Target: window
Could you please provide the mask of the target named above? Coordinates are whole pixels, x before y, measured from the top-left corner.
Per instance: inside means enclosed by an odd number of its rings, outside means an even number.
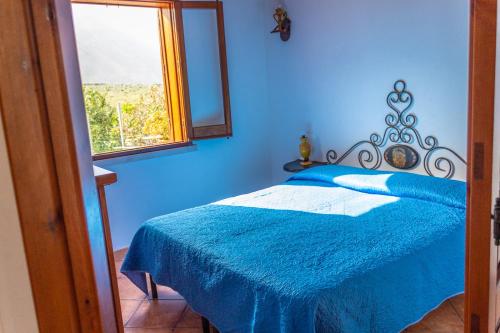
[[[99,159],[170,148],[188,144],[191,140],[231,135],[231,127],[222,10],[222,3],[153,1],[148,2],[133,0],[83,0],[73,2],[73,15],[85,105],[92,151],[95,159]],[[201,11],[186,15],[187,20],[182,19],[185,9]],[[191,88],[194,95],[188,95]],[[205,32],[200,35],[200,28]]]

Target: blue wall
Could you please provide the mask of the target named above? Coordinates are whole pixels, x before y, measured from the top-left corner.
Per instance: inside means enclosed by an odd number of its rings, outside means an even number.
[[[268,37],[269,60],[268,64],[270,95],[270,107],[279,125],[273,151],[273,177],[276,182],[287,176],[279,170],[283,162],[297,157],[298,138],[304,131],[311,136],[315,145],[315,158],[322,158],[328,149],[333,148],[344,151],[356,141],[367,139],[374,130],[382,134],[385,128],[384,117],[388,110],[384,101],[395,80],[404,78],[415,96],[415,106],[413,110],[419,117],[418,127],[423,135],[435,134],[442,144],[451,146],[462,155],[466,155],[467,112],[468,38],[469,0],[309,0],[283,0],[293,22],[291,40],[282,44],[276,35]],[[465,167],[456,172],[462,179],[465,175]],[[277,2],[272,0],[268,5],[268,13]]]
[[[271,185],[270,151],[268,148],[270,123],[266,120],[269,115],[267,95],[265,36],[268,32],[268,27],[263,15],[263,1],[226,0],[224,3],[227,50],[234,136],[229,139],[216,139],[196,142],[196,150],[187,149],[171,156],[169,152],[155,154],[149,159],[118,160],[102,162],[98,164],[116,172],[118,176],[118,183],[109,187],[107,191],[108,204],[114,247],[118,249],[129,245],[133,235],[141,223],[152,217],[262,188]]]

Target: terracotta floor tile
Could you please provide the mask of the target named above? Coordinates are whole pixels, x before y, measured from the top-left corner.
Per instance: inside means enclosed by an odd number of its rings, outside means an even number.
[[[123,261],[115,261],[115,266],[117,277],[125,276],[120,272],[121,266],[123,263]]]
[[[449,301],[447,301],[437,309],[432,312],[425,317],[422,321],[411,327],[404,332],[411,333],[463,333],[464,328],[463,323],[460,318],[457,314]]]
[[[187,306],[183,314],[182,315],[181,319],[177,325],[176,328],[202,328],[201,319],[201,317]]]
[[[125,328],[124,333],[173,333],[174,329],[170,328]]]
[[[116,275],[118,279],[123,278],[128,279],[125,275],[120,272],[119,273],[119,268],[117,268],[117,270]]]
[[[139,306],[142,302],[141,300],[120,300],[123,323],[125,326],[126,324],[138,308]]]
[[[181,318],[182,313],[186,307],[186,302],[182,300],[146,300],[141,303],[139,307],[128,322],[126,326],[128,327],[147,328],[174,328]]]
[[[158,299],[163,300],[183,300],[184,298],[178,293],[169,287],[157,285],[158,295]],[[151,296],[148,297],[151,299]]]
[[[128,250],[128,248],[124,248],[116,251],[114,251],[114,258],[115,262],[122,261],[123,261],[125,257]]]
[[[172,332],[177,333],[201,333],[203,332],[201,328],[177,328]]]
[[[127,278],[124,276],[122,276],[118,278],[118,285],[120,297],[120,299],[125,300],[144,300],[147,296],[138,288]]]
[[[463,322],[464,318],[464,294],[462,294],[460,295],[455,297],[450,300],[451,303],[454,308],[461,319]]]

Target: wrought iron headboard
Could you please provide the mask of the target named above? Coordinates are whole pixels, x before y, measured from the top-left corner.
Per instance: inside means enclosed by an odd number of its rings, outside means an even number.
[[[394,90],[387,95],[387,104],[391,110],[385,117],[386,128],[382,136],[377,133],[373,133],[368,140],[359,141],[346,151],[343,155],[339,156],[335,150],[328,151],[326,156],[329,164],[339,164],[360,147],[363,149],[358,153],[358,162],[362,168],[375,170],[380,168],[384,159],[391,166],[398,169],[408,170],[416,168],[420,165],[421,161],[420,155],[417,151],[418,147],[426,153],[423,159],[423,165],[426,173],[431,176],[437,176],[436,172],[444,173],[443,178],[453,178],[456,168],[453,160],[454,156],[458,163],[466,164],[466,160],[449,147],[439,145],[437,137],[431,135],[423,138],[416,128],[417,122],[417,115],[409,112],[413,105],[414,99],[412,93],[407,90],[407,86],[405,80],[397,80],[394,85]],[[432,157],[439,152],[444,153],[444,156],[438,156],[432,164]],[[381,151],[389,141],[390,146],[384,150],[384,155]],[[410,146],[414,145],[417,149]]]

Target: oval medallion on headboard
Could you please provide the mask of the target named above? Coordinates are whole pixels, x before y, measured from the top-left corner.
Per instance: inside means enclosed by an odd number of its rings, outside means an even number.
[[[418,164],[420,160],[418,152],[410,146],[404,145],[393,145],[386,149],[384,153],[384,157],[387,163],[393,167],[398,169],[407,170],[415,168]]]

